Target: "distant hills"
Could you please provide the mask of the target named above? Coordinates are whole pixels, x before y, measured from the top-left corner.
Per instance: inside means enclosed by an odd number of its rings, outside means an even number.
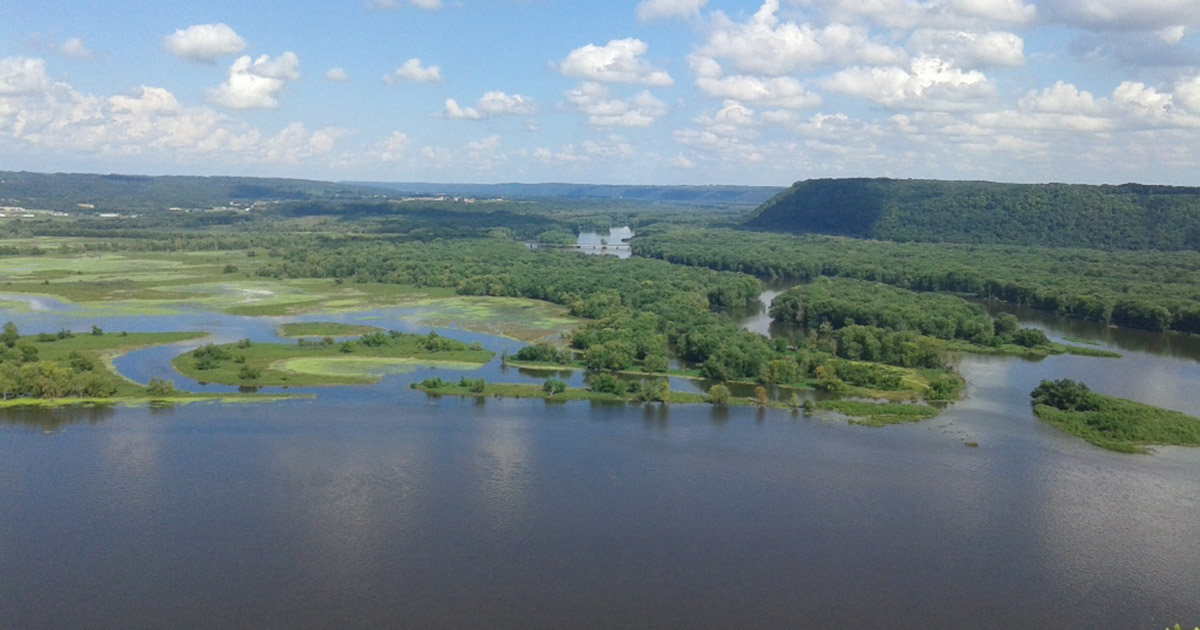
[[[1200,187],[1138,185],[1011,184],[976,181],[905,180],[854,178],[850,179],[818,179],[798,182],[765,202],[746,219],[746,226],[765,230],[835,234],[880,240],[1011,244],[1114,249],[1200,250]]]
[[[218,176],[150,176],[110,174],[41,173],[0,171],[0,205],[62,211],[129,212],[148,212],[170,208],[205,209],[235,205],[245,206],[256,201],[321,201],[434,196],[522,199],[620,200],[647,203],[754,207],[783,189],[779,187],[743,186],[630,186],[557,183],[539,184],[454,184],[314,181],[298,179]]]
[[[782,187],[717,185],[695,186],[642,185],[605,185],[554,183],[525,184],[521,183],[482,184],[393,183],[373,182],[361,182],[366,186],[382,188],[411,195],[444,195],[489,198],[524,199],[555,198],[560,199],[615,200],[638,201],[652,203],[743,205],[754,206],[762,203],[780,191]]]
[[[40,209],[75,211],[85,208],[101,212],[107,211],[118,212],[164,210],[171,207],[208,209],[217,206],[267,200],[357,199],[375,195],[386,195],[389,191],[357,185],[296,179],[243,177],[149,176],[110,174],[87,174],[12,172],[0,171],[0,205],[12,205]]]

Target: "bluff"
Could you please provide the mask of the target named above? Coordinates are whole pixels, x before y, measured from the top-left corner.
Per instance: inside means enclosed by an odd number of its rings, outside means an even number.
[[[746,218],[747,227],[773,231],[834,234],[879,240],[1008,244],[1118,249],[1200,250],[1200,187],[1139,185],[1015,184],[975,181],[904,180],[881,178],[811,179],[798,182],[766,201]]]

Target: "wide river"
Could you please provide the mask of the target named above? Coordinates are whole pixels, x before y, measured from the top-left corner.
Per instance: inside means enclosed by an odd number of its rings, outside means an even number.
[[[1200,344],[1197,340],[1111,329],[1022,311],[1020,317],[1058,337],[1083,335],[1126,354],[1120,361],[1056,356],[1037,363],[1007,358],[964,357],[959,368],[970,384],[970,397],[924,423],[878,429],[772,410],[432,398],[406,387],[432,370],[389,377],[376,386],[320,389],[316,399],[266,404],[0,412],[0,628],[670,627],[903,628],[1145,628],[1200,623],[1200,449],[1165,448],[1145,457],[1104,452],[1043,424],[1031,414],[1027,393],[1043,378],[1077,377],[1095,389],[1193,413],[1200,411]],[[208,330],[221,341],[274,338],[273,327],[285,319],[252,319],[202,313],[109,320],[82,319],[51,303],[31,312],[0,312],[27,333],[101,324],[106,330]],[[179,346],[135,352],[116,364],[137,380],[162,373]],[[361,314],[367,323],[421,332],[397,310]],[[490,380],[538,379],[492,364],[476,373]],[[516,342],[471,334],[442,331],[499,350]],[[760,327],[764,320],[748,312],[745,324]]]

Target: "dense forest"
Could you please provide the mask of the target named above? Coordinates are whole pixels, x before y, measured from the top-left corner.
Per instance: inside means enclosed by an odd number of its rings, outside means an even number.
[[[1056,184],[1006,184],[993,182],[873,179],[824,179],[799,182],[767,201],[747,218],[747,227],[794,232],[810,232],[899,241],[989,243],[1117,249],[1200,250],[1200,188],[1130,184],[1111,186]]]
[[[868,280],[920,291],[952,292],[999,299],[1073,317],[1114,323],[1135,328],[1200,333],[1200,252],[1117,251],[1013,246],[885,242],[818,235],[799,236],[720,229],[654,229],[643,232],[633,243],[634,253],[682,264],[795,280],[807,280],[821,276],[838,276]]]

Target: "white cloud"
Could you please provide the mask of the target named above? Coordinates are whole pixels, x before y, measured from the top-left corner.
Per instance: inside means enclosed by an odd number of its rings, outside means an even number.
[[[977,109],[981,98],[994,94],[994,86],[982,72],[962,70],[943,60],[932,57],[921,57],[913,60],[910,69],[895,66],[868,68],[855,67],[840,71],[822,81],[822,86],[829,90],[870,100],[891,107],[927,108],[952,110]]]
[[[960,67],[1017,67],[1025,64],[1024,43],[1022,38],[1012,33],[991,31],[982,33],[963,31],[920,29],[911,34],[908,47],[917,55],[942,58]]]
[[[441,82],[442,79],[440,66],[434,65],[426,67],[419,58],[410,58],[401,66],[383,77],[383,82],[390,83],[397,79],[406,79],[418,83]]]
[[[380,144],[378,155],[379,159],[384,162],[391,162],[402,158],[409,141],[407,135],[399,131],[394,131],[391,135]]]
[[[612,97],[607,87],[599,84],[586,82],[566,93],[566,100],[587,116],[588,123],[597,127],[648,127],[668,112],[667,105],[647,91],[643,91],[626,100]]]
[[[349,78],[348,75],[344,69],[340,67],[335,67],[328,70],[324,75],[325,80],[329,82],[340,83],[348,82]]]
[[[69,57],[77,59],[89,59],[94,57],[94,53],[88,49],[83,39],[79,37],[72,37],[63,42],[59,49],[62,54]]]
[[[1196,76],[1179,81],[1175,89],[1174,97],[1181,105],[1193,114],[1200,116],[1200,76]]]
[[[641,58],[647,51],[647,44],[638,39],[627,38],[609,41],[604,47],[589,44],[571,51],[558,67],[563,76],[574,77],[594,82],[640,84],[650,86],[669,86],[673,84],[672,78],[664,71],[657,69]]]
[[[252,62],[250,56],[242,56],[231,65],[225,82],[209,92],[208,96],[210,101],[229,108],[240,109],[262,108],[271,109],[278,107],[278,96],[286,81],[296,80],[300,76],[298,71],[299,63],[298,58],[289,50],[273,60],[265,54]]]
[[[1186,27],[1182,25],[1173,25],[1162,29],[1155,34],[1166,44],[1173,45],[1178,44],[1182,39],[1186,33]]]
[[[1040,91],[1033,91],[1019,101],[1020,107],[1025,110],[1040,112],[1066,114],[1099,114],[1103,106],[1102,99],[1098,100],[1090,92],[1079,90],[1075,85],[1058,81],[1054,86],[1045,88]]]
[[[674,18],[687,19],[699,16],[700,9],[707,5],[707,0],[643,0],[635,7],[635,14],[639,22],[647,22],[664,18]]]
[[[534,113],[535,107],[533,100],[519,94],[509,95],[501,91],[489,91],[482,96],[476,106],[479,111],[488,116],[505,115],[525,115]]]
[[[186,29],[180,29],[164,39],[164,46],[168,52],[180,58],[201,63],[214,63],[219,57],[237,54],[245,49],[246,45],[243,39],[230,27],[224,23],[192,25]]]
[[[260,77],[289,81],[299,79],[299,61],[296,55],[290,51],[286,51],[274,60],[267,55],[260,55],[249,68],[249,72]]]
[[[730,99],[772,107],[800,109],[819,106],[821,102],[820,96],[807,91],[798,79],[790,77],[763,77],[748,75],[735,75],[722,77],[719,65],[712,59],[694,56],[689,59],[697,76],[695,83],[700,92],[711,98]]]
[[[38,92],[48,87],[50,83],[46,74],[45,61],[39,58],[9,57],[0,60],[0,96],[25,94]]]
[[[446,98],[444,106],[443,116],[450,119],[479,120],[483,118],[479,111],[472,107],[461,107],[454,98]]]
[[[904,62],[908,57],[903,51],[872,40],[867,29],[838,23],[833,23],[821,28],[781,20],[777,15],[779,8],[779,0],[765,0],[762,6],[747,23],[735,23],[719,11],[713,14],[712,27],[701,52],[704,56],[728,60],[734,69],[741,73],[774,76],[789,74],[798,70],[833,64],[862,63],[869,65],[886,65]]]
[[[691,169],[695,167],[695,163],[680,152],[678,155],[671,159],[668,163],[675,168],[686,169]]]

